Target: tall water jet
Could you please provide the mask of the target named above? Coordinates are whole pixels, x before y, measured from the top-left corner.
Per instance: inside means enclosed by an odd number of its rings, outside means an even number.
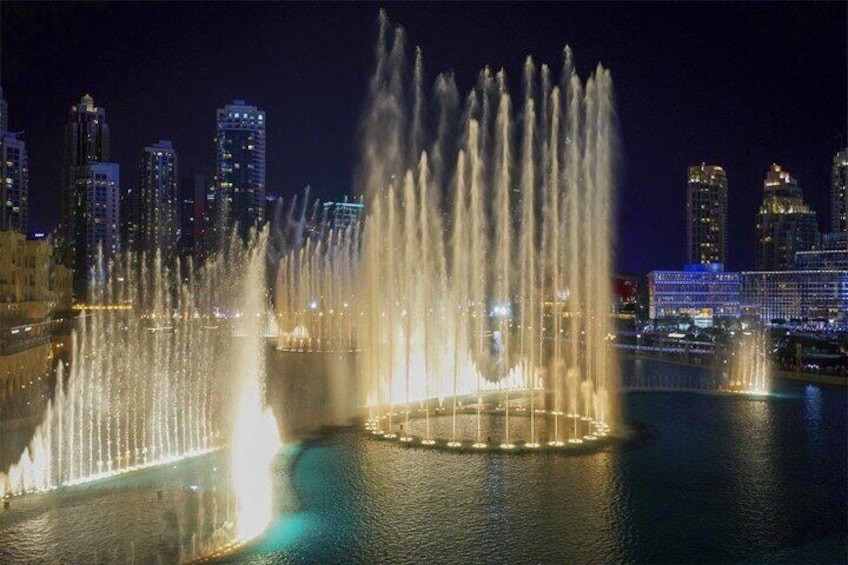
[[[17,462],[0,475],[0,495],[44,490],[105,478],[118,473],[169,462],[208,451],[222,444],[222,431],[218,425],[219,403],[219,362],[227,357],[228,342],[226,332],[221,330],[217,307],[225,309],[235,300],[227,283],[231,269],[240,270],[223,257],[210,260],[205,268],[197,272],[191,265],[166,265],[159,256],[150,257],[127,254],[97,269],[105,273],[102,285],[96,286],[89,300],[89,309],[80,314],[71,340],[70,365],[59,365],[54,395],[28,447]]]
[[[729,380],[725,388],[729,392],[753,394],[768,394],[771,389],[771,365],[768,345],[769,341],[766,332],[761,331],[743,333],[739,338],[734,352]]]
[[[263,229],[249,248],[243,282],[241,307],[244,335],[239,344],[235,367],[237,391],[231,453],[231,472],[237,508],[236,535],[238,540],[250,539],[263,532],[273,517],[273,472],[272,463],[280,447],[280,438],[276,419],[265,397],[265,355],[261,328],[266,309],[265,292],[265,266],[268,231]]]
[[[613,191],[614,117],[610,74],[601,65],[585,83],[575,74],[570,49],[565,49],[561,82],[554,86],[549,68],[527,59],[523,73],[524,101],[514,106],[505,71],[483,70],[461,113],[452,74],[436,78],[435,100],[428,100],[422,87],[423,55],[417,49],[413,73],[407,73],[405,34],[381,13],[375,67],[361,128],[362,158],[356,178],[368,215],[355,229],[327,230],[325,218],[305,226],[307,200],[301,204],[299,232],[279,261],[275,294],[279,349],[298,352],[355,350],[371,429],[377,435],[411,441],[410,422],[420,414],[425,422],[421,442],[431,445],[430,414],[450,414],[449,445],[458,446],[458,420],[470,406],[477,415],[473,445],[484,448],[483,413],[491,409],[503,415],[503,447],[512,448],[513,417],[529,415],[530,427],[524,445],[579,443],[605,435],[615,415],[616,364],[610,361]],[[551,420],[555,431],[543,434],[536,421]],[[297,217],[292,205],[288,218]]]
[[[413,81],[406,85],[405,34],[381,15],[374,74],[362,126],[362,157],[358,182],[368,210],[362,241],[360,303],[370,312],[368,332],[363,332],[361,371],[369,385],[370,426],[390,438],[405,427],[402,437],[409,441],[409,413],[418,406],[429,426],[429,403],[447,404],[452,418],[450,444],[457,444],[457,415],[471,400],[477,411],[476,445],[485,444],[480,423],[485,402],[504,413],[504,447],[511,447],[512,412],[529,415],[530,429],[525,445],[538,446],[537,414],[552,416],[555,430],[547,440],[562,445],[567,427],[573,430],[572,443],[604,436],[615,415],[617,368],[610,358],[612,243],[615,137],[612,86],[609,72],[600,65],[585,83],[575,74],[570,49],[565,49],[561,83],[553,87],[548,66],[539,71],[529,57],[524,68],[524,98],[520,112],[514,111],[505,72],[482,72],[477,86],[469,95],[460,118],[450,111],[453,78],[445,74],[436,80],[436,128],[427,130],[428,101],[421,98],[421,50],[417,50]],[[396,405],[406,406],[402,423],[391,418]]]

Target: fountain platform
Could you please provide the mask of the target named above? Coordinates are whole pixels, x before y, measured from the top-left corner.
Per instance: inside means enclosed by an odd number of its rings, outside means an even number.
[[[394,442],[405,447],[464,453],[520,453],[524,454],[558,452],[573,454],[593,453],[628,438],[630,434],[625,430],[613,431],[605,424],[583,416],[536,409],[532,418],[528,409],[510,408],[508,417],[503,406],[491,405],[480,408],[479,414],[476,406],[465,406],[457,410],[455,418],[451,410],[427,413],[418,409],[411,411],[408,420],[404,411],[392,412],[390,428],[387,412],[366,421],[364,428],[368,435],[379,441]]]

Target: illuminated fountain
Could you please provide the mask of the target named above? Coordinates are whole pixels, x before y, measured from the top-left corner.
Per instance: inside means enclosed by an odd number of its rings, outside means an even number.
[[[525,62],[523,101],[513,102],[504,71],[493,74],[486,68],[462,106],[451,74],[437,77],[434,101],[424,97],[422,56],[419,50],[409,74],[403,29],[393,29],[382,13],[375,68],[361,131],[362,157],[357,180],[367,213],[364,223],[332,230],[306,195],[300,208],[293,202],[282,222],[274,302],[278,329],[277,349],[290,353],[357,351],[358,372],[370,430],[384,437],[425,444],[491,446],[491,435],[505,448],[580,443],[606,435],[615,416],[614,393],[619,376],[607,341],[613,333],[611,312],[614,116],[610,73],[601,67],[584,84],[575,73],[570,50],[565,48],[561,82],[554,85],[550,68]],[[476,420],[473,437],[462,439],[460,432],[469,411]],[[483,419],[503,419],[502,434],[489,433]],[[440,435],[438,421],[450,416],[448,436]],[[529,428],[518,433],[516,415],[529,421]]]
[[[216,425],[217,388],[215,367],[220,349],[210,306],[227,294],[226,285],[219,284],[225,270],[222,262],[210,262],[209,268],[195,274],[188,264],[189,281],[180,285],[175,274],[158,259],[136,263],[128,256],[110,266],[101,286],[91,300],[97,307],[82,315],[72,338],[71,365],[58,367],[55,393],[31,441],[17,463],[0,475],[0,496],[49,489],[97,480],[124,472],[170,462],[209,451],[220,443],[220,431]]]
[[[271,521],[274,509],[272,463],[280,447],[280,438],[276,420],[265,399],[265,352],[262,333],[266,310],[264,281],[267,238],[267,230],[257,237],[256,242],[249,250],[243,282],[242,307],[245,334],[237,349],[237,361],[235,365],[237,395],[231,454],[231,472],[237,508],[236,541],[251,539],[261,533]]]
[[[760,395],[769,394],[771,387],[771,366],[768,347],[768,338],[765,332],[745,332],[738,341],[733,356],[733,360],[727,384],[721,388],[723,392],[727,392]]]
[[[284,222],[284,226],[291,226],[288,237],[283,237],[285,249],[280,257],[275,286],[275,306],[278,331],[277,348],[282,351],[309,352],[339,352],[354,351],[358,346],[358,331],[361,312],[355,308],[361,302],[358,298],[356,284],[358,272],[360,244],[360,227],[357,222],[341,228],[333,228],[326,217],[314,214],[307,225],[308,191],[306,192],[299,220],[293,220],[297,201],[293,202]],[[312,209],[317,210],[318,201]]]
[[[229,451],[209,456],[205,480],[191,486],[190,503],[176,512],[186,522],[175,525],[190,532],[173,543],[182,559],[229,551],[262,532],[273,517],[272,465],[281,441],[275,418],[266,404],[264,338],[267,311],[265,286],[267,230],[245,245],[235,236],[200,271],[177,263],[171,271],[159,260],[127,255],[100,271],[101,280],[74,332],[70,366],[58,368],[55,394],[29,445],[16,463],[0,476],[0,497],[48,490],[101,480],[123,473],[176,462],[223,447]],[[172,497],[160,503],[170,512]],[[230,465],[218,465],[228,455]],[[197,507],[196,515],[187,509]]]

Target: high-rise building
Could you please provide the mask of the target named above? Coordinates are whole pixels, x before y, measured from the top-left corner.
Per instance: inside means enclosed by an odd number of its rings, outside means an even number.
[[[8,107],[5,100],[2,96],[2,88],[0,88],[0,231],[10,230],[26,234],[28,217],[28,194],[29,182],[27,149],[21,133],[8,132]]]
[[[28,167],[28,158],[25,142],[21,138],[21,134],[0,130],[0,230],[11,230],[23,233],[27,232],[28,212],[28,186],[29,182]]]
[[[795,268],[799,270],[848,270],[848,232],[827,233],[822,235],[820,248],[814,251],[802,251],[796,253],[795,262]]]
[[[119,227],[121,247],[124,250],[132,250],[137,249],[137,245],[136,240],[138,231],[137,222],[138,220],[135,211],[137,203],[136,190],[125,183],[121,188],[119,200],[119,210],[121,222]]]
[[[726,174],[723,167],[703,164],[689,167],[687,190],[687,238],[688,264],[701,263],[726,263],[728,201],[728,186]]]
[[[833,161],[831,183],[831,232],[836,233],[848,233],[848,147],[844,151],[840,151],[834,156]]]
[[[141,156],[139,168],[139,182],[130,204],[134,218],[135,229],[134,242],[135,250],[151,254],[160,252],[164,258],[176,252],[178,228],[178,170],[177,155],[171,141],[161,140],[144,149]]]
[[[778,165],[773,163],[764,180],[764,198],[757,217],[757,266],[759,270],[785,270],[794,268],[796,252],[814,250],[818,246],[819,235],[815,212],[804,202],[802,191],[796,179]]]
[[[86,210],[79,205],[87,200],[85,196],[76,194],[78,187],[77,178],[81,169],[93,163],[108,162],[110,155],[110,144],[109,129],[105,116],[105,109],[96,107],[91,96],[85,94],[79,104],[71,107],[65,129],[65,140],[62,188],[60,243],[63,261],[69,266],[75,267],[74,263],[77,257],[86,255],[85,251],[75,249],[76,243],[82,239],[78,233],[77,223],[85,221]]]
[[[210,227],[210,216],[214,199],[213,187],[206,176],[197,173],[183,176],[179,182],[179,209],[180,219],[179,250],[181,255],[191,255],[202,260],[206,255],[206,247],[208,231]]]
[[[266,161],[265,112],[240,100],[236,100],[217,111],[215,192],[216,218],[216,231],[227,230],[237,223],[243,236],[251,227],[259,226],[264,222],[266,181]]]
[[[75,184],[74,188],[75,206],[73,213],[75,224],[73,247],[75,254],[73,258],[74,266],[74,287],[75,295],[78,300],[85,299],[90,280],[97,285],[105,280],[104,268],[109,259],[115,255],[119,248],[120,200],[120,188],[119,167],[117,163],[92,162],[85,166],[79,167],[74,171]]]

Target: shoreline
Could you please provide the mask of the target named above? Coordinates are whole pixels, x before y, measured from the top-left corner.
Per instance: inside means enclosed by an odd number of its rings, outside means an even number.
[[[848,387],[848,377],[833,375],[810,373],[799,373],[795,371],[789,371],[782,369],[775,369],[773,374],[774,378],[796,381],[843,388]],[[647,360],[678,365],[695,368],[699,368],[710,371],[717,369],[711,364],[696,364],[674,359],[653,356],[649,356],[632,353],[619,352],[619,355],[642,360]]]

